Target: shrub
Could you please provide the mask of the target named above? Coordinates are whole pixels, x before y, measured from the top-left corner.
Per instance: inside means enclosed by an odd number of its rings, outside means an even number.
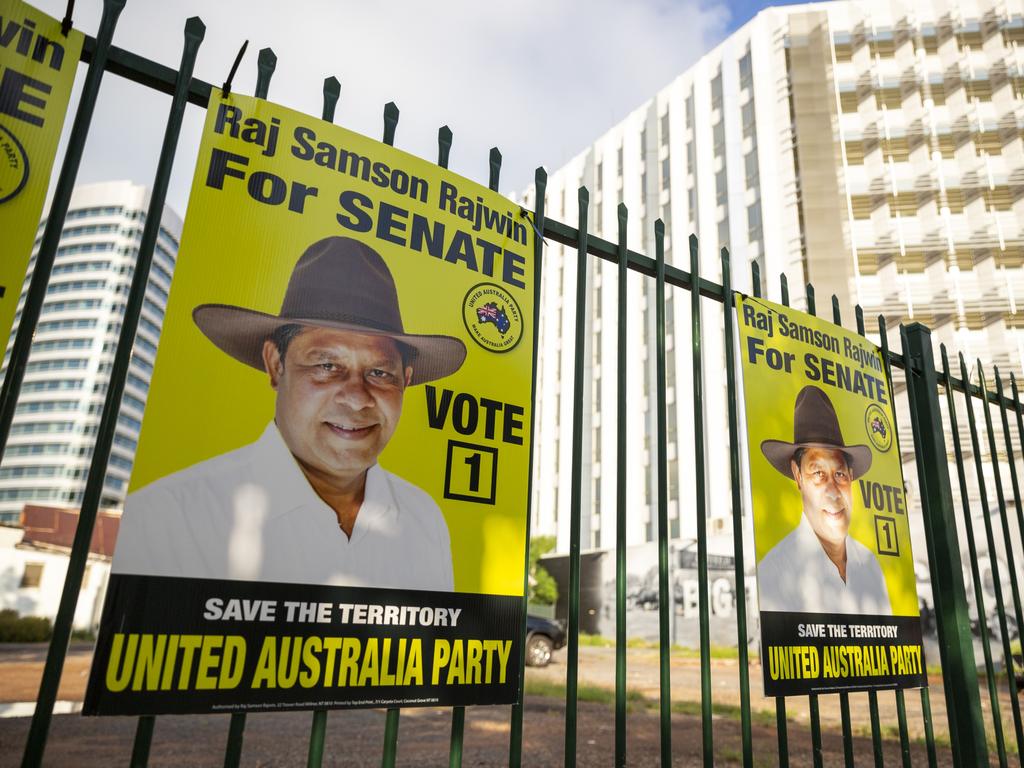
[[[52,632],[52,626],[49,618],[33,617],[20,617],[16,611],[11,609],[0,610],[0,642],[39,642],[48,640]]]

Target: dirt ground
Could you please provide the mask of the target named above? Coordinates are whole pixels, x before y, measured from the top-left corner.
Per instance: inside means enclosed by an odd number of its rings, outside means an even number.
[[[45,764],[57,766],[105,766],[128,763],[136,722],[133,718],[83,718],[77,715],[54,716]],[[150,762],[154,766],[218,765],[222,762],[228,726],[227,715],[162,717],[157,719]],[[249,715],[242,758],[244,765],[289,766],[305,762],[311,716],[307,713]],[[629,652],[629,686],[649,698],[649,704],[632,704],[627,725],[629,765],[660,765],[660,738],[657,699],[657,652],[637,649]],[[332,712],[329,717],[324,765],[379,766],[385,725],[383,711]],[[403,710],[399,731],[398,764],[402,766],[442,766],[448,764],[450,709]],[[672,665],[673,697],[685,711],[672,717],[673,766],[699,765],[701,754],[701,724],[693,703],[700,702],[699,664],[692,658],[675,658]],[[550,766],[562,764],[564,755],[564,701],[560,697],[527,695],[524,722],[523,765]],[[509,707],[478,707],[467,710],[463,766],[507,766]],[[730,706],[739,703],[738,668],[734,661],[718,660],[713,665],[713,699],[720,709],[713,722],[715,765],[741,765],[740,725]],[[579,766],[610,766],[614,752],[614,716],[609,704],[580,701],[576,751]],[[35,697],[46,647],[12,646],[0,649],[0,702],[32,701]],[[776,766],[778,743],[774,721],[774,701],[760,696],[760,667],[751,667],[755,766]],[[813,764],[805,700],[788,700],[790,764],[798,767]],[[583,647],[580,658],[580,683],[609,688],[614,686],[614,649]],[[73,646],[69,653],[58,698],[63,701],[81,701],[92,651],[89,647]],[[837,697],[822,697],[823,763],[827,766],[843,764]],[[18,764],[29,725],[28,717],[0,718],[0,767]],[[851,695],[855,753],[861,762],[871,761],[866,694]],[[893,693],[879,695],[885,742],[885,764],[900,763]],[[564,684],[566,666],[563,650],[548,668],[528,671],[528,690]],[[912,735],[923,733],[918,692],[907,693],[908,717]],[[932,681],[932,706],[938,730],[946,730],[940,681]],[[926,763],[924,747],[917,741],[911,746],[914,765]],[[952,765],[947,750],[939,749],[939,765]]]

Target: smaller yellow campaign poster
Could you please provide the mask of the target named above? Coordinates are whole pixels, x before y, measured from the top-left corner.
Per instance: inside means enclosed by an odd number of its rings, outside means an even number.
[[[0,0],[0,230],[3,234],[2,257],[0,261],[0,347],[6,347],[47,191],[52,167],[84,39],[81,33],[72,29],[64,36],[60,21],[19,0]]]
[[[119,536],[84,712],[91,714],[142,714],[356,707],[492,704],[518,701],[532,413],[536,236],[527,211],[480,185],[387,145],[264,100],[213,91]]]
[[[736,305],[747,430],[765,691],[770,696],[834,691],[918,687],[926,684],[918,601],[903,476],[896,436],[892,394],[881,351],[865,338],[807,314],[762,299],[736,295]]]

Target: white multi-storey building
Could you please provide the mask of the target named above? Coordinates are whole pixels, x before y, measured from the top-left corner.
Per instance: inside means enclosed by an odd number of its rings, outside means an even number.
[[[653,220],[661,217],[668,227],[667,261],[689,271],[688,234],[699,236],[701,275],[721,283],[720,247],[731,251],[733,288],[751,291],[751,262],[760,265],[765,296],[780,300],[779,274],[787,275],[793,305],[806,308],[803,285],[814,283],[819,313],[831,318],[831,294],[838,296],[846,325],[853,328],[853,306],[861,304],[871,332],[878,314],[885,314],[890,331],[901,321],[921,320],[933,330],[932,340],[1020,375],[1024,346],[1018,302],[1024,299],[1024,55],[1024,9],[1020,0],[919,1],[857,0],[767,8],[549,178],[547,214],[575,225],[578,186],[590,190],[590,231],[614,243],[619,202],[629,208],[628,246],[654,256]],[[555,243],[546,249],[542,290],[533,532],[558,535],[560,552],[568,548],[576,253]],[[582,538],[584,546],[611,548],[615,542],[616,266],[588,265]],[[637,544],[656,539],[654,282],[634,276],[629,282],[627,543]],[[668,488],[670,537],[687,539],[695,536],[693,418],[689,292],[670,292],[667,303]],[[709,529],[724,532],[731,510],[721,305],[705,300],[703,345]]]
[[[0,523],[17,523],[25,503],[77,507],[81,501],[150,198],[148,188],[125,181],[81,185],[73,193],[40,317],[8,442],[0,466]],[[121,507],[127,488],[181,232],[181,220],[173,210],[165,206],[101,500],[103,507]],[[5,371],[14,337],[12,333],[0,375]],[[44,219],[35,246],[41,241]],[[22,313],[19,307],[15,328]]]

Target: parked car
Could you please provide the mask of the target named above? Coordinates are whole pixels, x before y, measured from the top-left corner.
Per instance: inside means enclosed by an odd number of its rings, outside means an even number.
[[[525,656],[527,666],[545,667],[550,662],[553,651],[562,648],[566,643],[566,634],[564,625],[560,622],[528,614],[527,621],[526,650]]]

